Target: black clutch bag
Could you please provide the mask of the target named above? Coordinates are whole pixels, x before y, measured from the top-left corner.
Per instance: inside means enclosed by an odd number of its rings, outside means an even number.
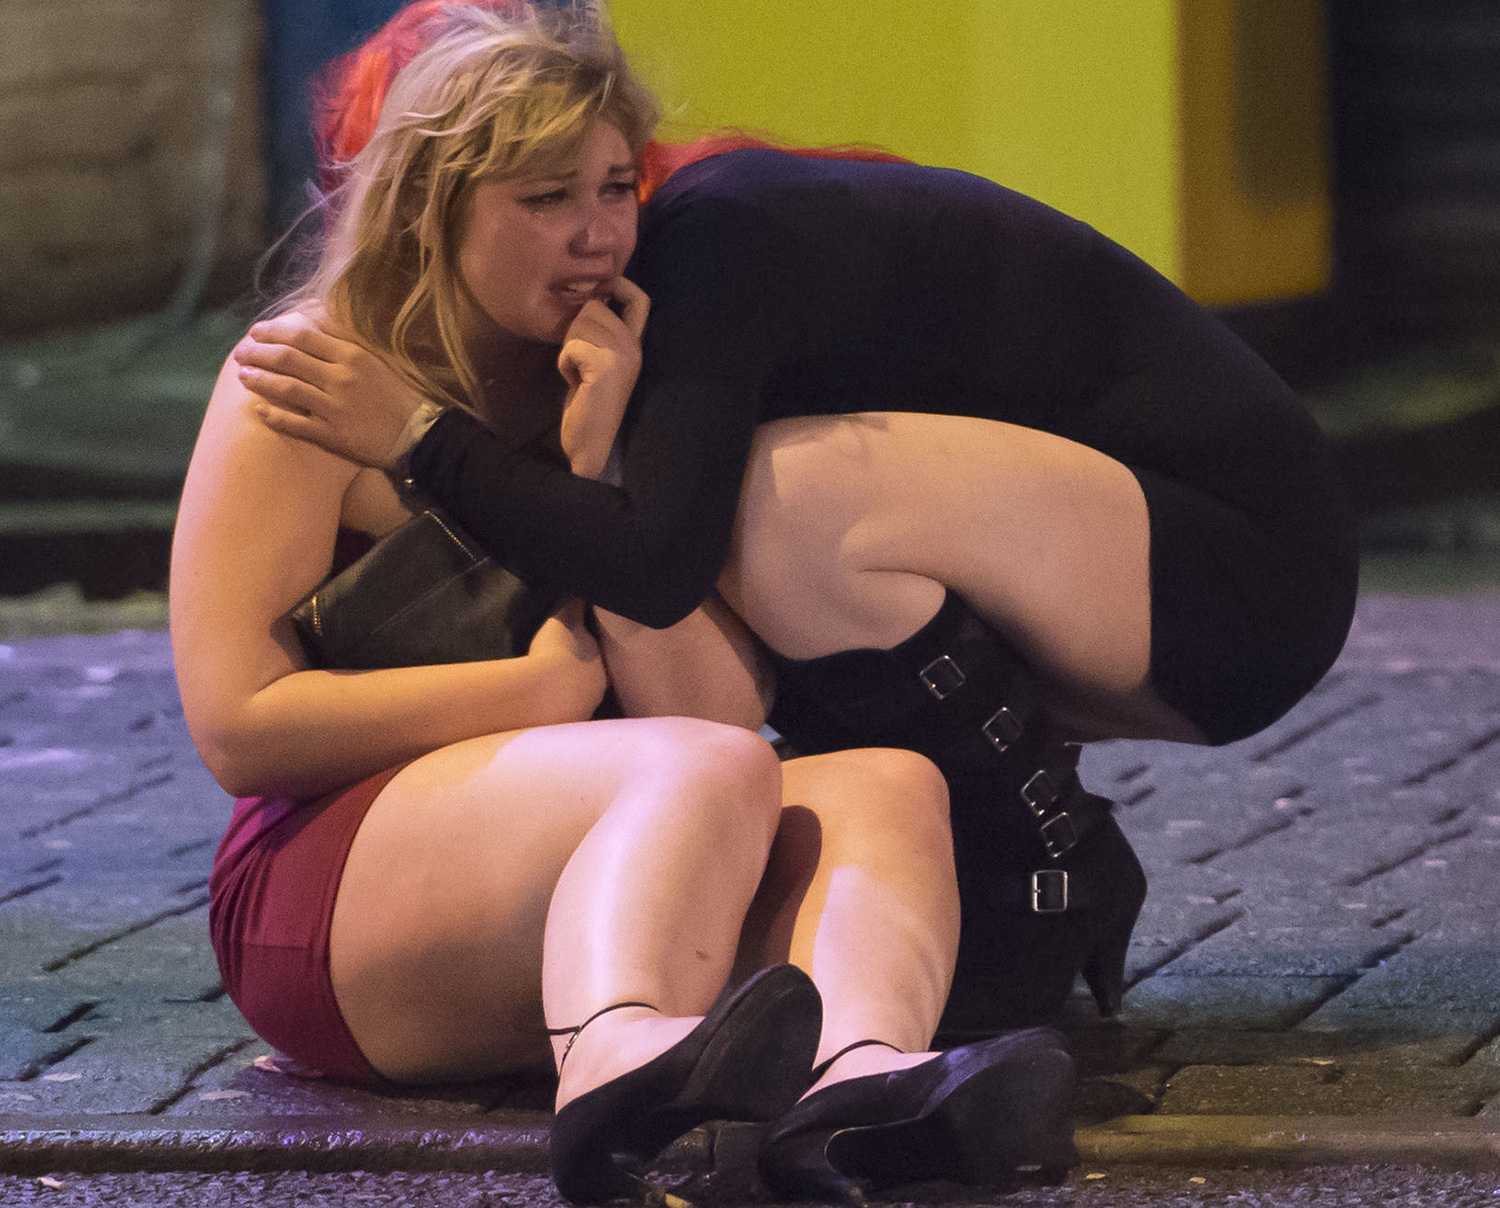
[[[514,657],[524,654],[540,625],[561,603],[558,592],[534,588],[496,563],[448,518],[430,507],[378,540],[362,557],[320,585],[292,610],[290,616],[312,665],[325,668],[364,669],[438,664]]]

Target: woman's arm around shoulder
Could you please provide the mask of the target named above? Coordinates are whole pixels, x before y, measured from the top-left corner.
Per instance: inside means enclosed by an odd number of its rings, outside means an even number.
[[[287,613],[328,574],[344,498],[359,468],[311,444],[274,433],[254,416],[255,397],[241,384],[231,359],[215,386],[184,487],[173,548],[170,599],[174,655],[185,714],[200,755],[221,784],[233,793],[326,791],[449,743],[486,733],[585,718],[596,708],[605,681],[599,655],[576,610],[546,623],[527,656],[509,660],[357,672],[308,670]]]

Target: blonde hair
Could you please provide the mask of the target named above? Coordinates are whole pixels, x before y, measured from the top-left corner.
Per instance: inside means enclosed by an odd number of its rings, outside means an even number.
[[[433,19],[431,39],[392,80],[371,138],[340,171],[342,182],[326,199],[325,237],[318,263],[307,282],[286,301],[290,306],[321,303],[365,345],[381,353],[427,395],[474,410],[481,388],[466,341],[480,329],[480,313],[458,270],[458,245],[472,190],[481,181],[511,178],[564,161],[578,150],[595,120],[617,127],[638,160],[658,119],[654,99],[632,74],[599,0],[577,0],[561,9],[539,9],[527,4],[508,14],[458,3],[446,7]]]

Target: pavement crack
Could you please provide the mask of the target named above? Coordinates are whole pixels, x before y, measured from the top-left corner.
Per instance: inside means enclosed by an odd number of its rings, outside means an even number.
[[[1414,787],[1422,785],[1437,776],[1449,771],[1477,755],[1496,742],[1500,740],[1500,725],[1470,741],[1458,753],[1436,762],[1408,776],[1401,781],[1402,787]]]
[[[188,1072],[184,1081],[177,1090],[158,1100],[145,1110],[147,1115],[160,1115],[185,1098],[192,1090],[198,1078],[226,1061],[252,1044],[253,1040],[248,1037],[220,1047]]]
[[[1336,883],[1349,888],[1359,887],[1379,876],[1384,875],[1424,857],[1439,847],[1472,835],[1472,828],[1466,827],[1436,837],[1430,840],[1405,849],[1398,854],[1363,871]]]
[[[208,895],[204,894],[183,905],[167,909],[145,919],[136,921],[119,930],[70,952],[66,955],[42,966],[43,972],[54,973],[109,945],[129,937],[169,918],[187,914],[208,904]]]
[[[1119,772],[1116,777],[1117,783],[1125,784],[1140,777],[1149,771],[1149,765],[1145,763],[1140,763],[1131,766]]]
[[[50,1025],[42,1029],[43,1034],[55,1034],[65,1031],[74,1024],[89,1017],[99,1003],[98,1001],[86,1001],[77,1005],[73,1009]]]
[[[1121,798],[1121,805],[1128,807],[1135,806],[1145,801],[1155,794],[1156,790],[1155,786],[1147,785],[1125,797]]]
[[[72,811],[59,817],[21,831],[20,836],[26,839],[31,839],[88,816],[103,808],[130,800],[144,792],[166,785],[175,779],[175,773],[169,773],[145,780],[132,783],[118,792],[103,795],[91,804]]]
[[[1454,1055],[1452,1063],[1454,1067],[1462,1066],[1471,1060],[1481,1051],[1500,1038],[1500,1024],[1497,1025],[1478,1035],[1462,1050]]]
[[[1157,974],[1164,968],[1213,936],[1226,929],[1243,917],[1245,912],[1235,908],[1226,915],[1216,918],[1185,938],[1167,948],[1155,962],[1135,969],[1134,976],[1127,978],[1127,989]]]
[[[1390,943],[1374,951],[1361,966],[1361,970],[1371,970],[1379,967],[1416,939],[1416,933],[1407,932],[1400,935]]]
[[[43,890],[57,883],[63,879],[62,874],[54,874],[40,880],[26,884],[0,894],[0,906],[9,902]]]
[[[216,842],[216,838],[210,837],[205,838],[182,844],[168,849],[168,855],[173,858],[177,858],[205,848]]]
[[[1251,763],[1264,762],[1287,751],[1351,716],[1379,703],[1382,698],[1379,694],[1369,693],[1344,706],[1329,711],[1249,757]]]
[[[1245,848],[1269,836],[1287,829],[1293,826],[1299,814],[1286,814],[1271,819],[1260,826],[1247,832],[1234,842],[1214,848],[1187,858],[1185,863],[1201,866],[1222,855]]]
[[[46,1070],[55,1066],[93,1042],[96,1038],[87,1036],[75,1038],[39,1057],[23,1069],[16,1081],[27,1082],[35,1080]]]
[[[1305,1002],[1301,1010],[1289,1015],[1278,1023],[1278,1030],[1288,1030],[1297,1026],[1339,995],[1343,993],[1359,980],[1359,974],[1347,974],[1331,980],[1326,991]]]
[[[1493,1100],[1494,1096],[1482,1096],[1472,1100],[1455,1114],[1460,1116],[1472,1118],[1480,1116]]]

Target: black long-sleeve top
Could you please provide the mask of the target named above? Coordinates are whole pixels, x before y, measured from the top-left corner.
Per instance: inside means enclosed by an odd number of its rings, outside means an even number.
[[[680,620],[710,592],[727,555],[740,487],[755,426],[780,417],[865,411],[909,411],[990,417],[1048,431],[1091,445],[1141,471],[1196,486],[1273,524],[1295,524],[1299,504],[1285,465],[1306,462],[1317,435],[1300,404],[1259,358],[1146,265],[1087,226],[1018,193],[965,173],[908,165],[799,158],[775,151],[741,150],[712,158],[676,173],[643,209],[640,242],[627,274],[652,298],[640,376],[622,428],[621,486],[583,479],[537,451],[506,449],[471,417],[456,411],[439,420],[413,452],[410,467],[419,485],[513,570],[651,626]]]

